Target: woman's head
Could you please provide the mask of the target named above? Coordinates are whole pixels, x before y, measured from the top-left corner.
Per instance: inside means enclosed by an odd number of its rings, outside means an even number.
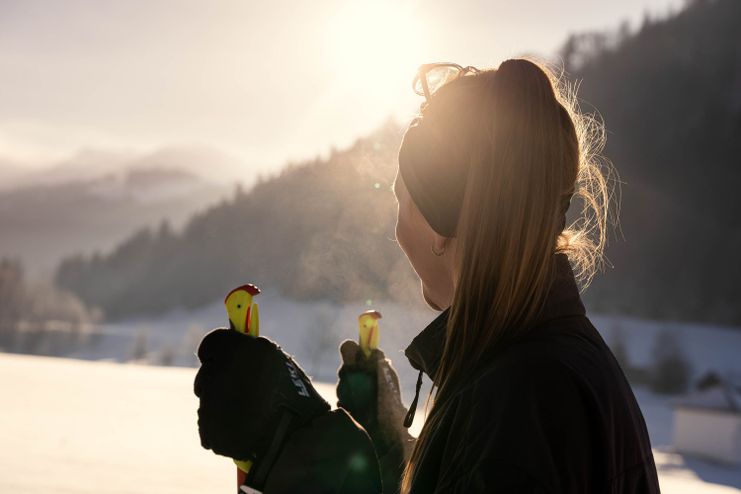
[[[421,108],[421,112],[408,127],[399,152],[399,172],[394,188],[400,206],[397,224],[397,238],[423,282],[441,280],[458,285],[466,275],[482,280],[503,281],[506,269],[484,272],[505,259],[507,265],[526,264],[511,271],[510,288],[516,290],[524,274],[544,262],[548,265],[553,253],[560,251],[568,253],[580,276],[588,281],[601,256],[607,219],[608,187],[597,160],[603,141],[601,126],[577,112],[573,94],[566,91],[546,67],[526,59],[513,59],[502,63],[500,67],[457,78],[441,87]],[[566,229],[565,215],[573,195],[583,199],[585,214]],[[446,289],[437,285],[427,287],[437,292],[453,292],[453,286]]]
[[[604,245],[609,190],[597,158],[604,140],[600,125],[578,113],[572,93],[566,92],[548,69],[527,59],[507,60],[498,68],[460,77],[442,86],[422,105],[420,114],[409,126],[399,152],[399,172],[395,188],[399,202],[397,239],[422,281],[424,296],[434,308],[451,307],[445,348],[435,381],[438,388],[437,402],[496,345],[525,331],[543,304],[555,272],[555,252],[567,252],[581,279],[587,283],[600,259]],[[583,203],[582,215],[566,229],[565,215],[573,194]],[[424,447],[424,430],[416,452]]]

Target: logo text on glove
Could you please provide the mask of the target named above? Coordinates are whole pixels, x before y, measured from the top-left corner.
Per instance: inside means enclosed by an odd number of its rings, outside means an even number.
[[[296,368],[291,361],[285,361],[286,365],[288,368],[291,380],[298,390],[298,394],[302,396],[309,397],[309,394],[304,383],[300,377]]]

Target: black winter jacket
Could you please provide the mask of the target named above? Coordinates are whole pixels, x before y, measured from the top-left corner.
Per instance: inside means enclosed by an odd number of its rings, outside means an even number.
[[[558,276],[535,326],[516,342],[506,345],[447,404],[441,425],[432,433],[430,447],[419,463],[412,485],[413,494],[464,493],[620,494],[659,494],[657,475],[645,422],[631,389],[611,351],[586,317],[575,280],[566,256],[558,254]],[[442,351],[448,314],[445,310],[414,339],[405,352],[412,366],[433,377]],[[305,470],[317,458],[325,458],[326,439],[338,435],[325,428],[313,427],[313,439],[304,437],[303,463],[279,462],[271,475],[286,475],[289,469]],[[371,461],[366,472],[367,482],[361,490],[355,479],[353,488],[343,490],[327,485],[307,484],[302,492],[377,492],[379,476],[376,463]],[[333,446],[335,453],[352,458],[368,448],[362,441],[345,441],[343,447]],[[328,473],[329,478],[344,478],[348,473],[340,470]],[[384,486],[385,493],[398,492],[398,483]],[[355,435],[365,441],[367,436]]]

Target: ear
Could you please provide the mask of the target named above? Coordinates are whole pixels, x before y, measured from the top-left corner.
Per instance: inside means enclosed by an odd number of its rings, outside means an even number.
[[[452,240],[452,238],[444,236],[439,234],[433,230],[433,240],[432,245],[435,251],[442,252],[446,252]]]

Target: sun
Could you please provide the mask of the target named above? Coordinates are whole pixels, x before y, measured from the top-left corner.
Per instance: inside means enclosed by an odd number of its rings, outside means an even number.
[[[409,85],[416,69],[422,63],[421,56],[425,33],[422,24],[411,9],[402,2],[373,1],[347,3],[331,17],[330,25],[327,31],[328,54],[333,63],[332,68],[336,77],[355,87],[373,88],[376,95],[385,91],[400,91],[399,83]]]

